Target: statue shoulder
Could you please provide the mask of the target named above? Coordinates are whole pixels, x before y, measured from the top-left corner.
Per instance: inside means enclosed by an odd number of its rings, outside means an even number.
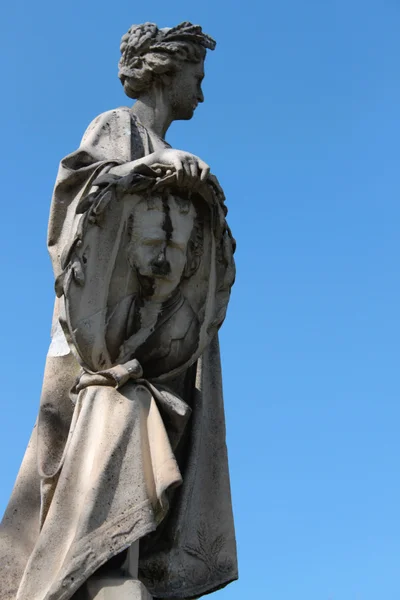
[[[123,106],[102,113],[95,118],[90,124],[86,130],[81,141],[80,148],[95,150],[95,154],[101,154],[106,159],[110,157],[119,159],[123,161],[127,161],[131,160],[131,142],[133,125],[133,121],[131,115],[131,111],[129,107]]]
[[[122,128],[126,127],[130,124],[131,116],[130,108],[123,106],[102,113],[93,119],[87,128],[82,138],[81,145],[90,144],[95,138],[106,134],[110,135],[111,131],[117,131]]]

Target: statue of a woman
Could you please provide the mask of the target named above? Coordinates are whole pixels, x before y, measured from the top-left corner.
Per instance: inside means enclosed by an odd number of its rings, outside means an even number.
[[[89,126],[78,150],[61,161],[50,214],[48,243],[56,280],[57,299],[38,419],[2,524],[0,539],[0,600],[67,600],[81,593],[86,582],[100,574],[115,578],[138,577],[154,598],[194,598],[213,591],[238,578],[226,452],[220,364],[217,331],[223,321],[234,275],[233,255],[234,243],[227,225],[223,192],[204,161],[187,152],[170,148],[164,137],[172,121],[190,119],[203,96],[201,87],[206,49],[214,49],[216,43],[198,27],[186,22],[171,29],[158,29],[155,24],[134,25],[122,39],[119,77],[128,96],[137,100],[132,108],[122,107],[102,114]]]

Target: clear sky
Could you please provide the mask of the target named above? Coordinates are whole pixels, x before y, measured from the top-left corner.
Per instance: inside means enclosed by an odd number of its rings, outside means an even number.
[[[215,595],[219,600],[398,600],[400,596],[400,538],[399,273],[400,5],[397,0],[292,0],[239,2],[224,0],[135,2],[16,0],[4,4],[1,19],[2,124],[0,154],[2,207],[1,264],[1,327],[0,513],[5,507],[37,413],[53,303],[53,278],[46,248],[46,230],[50,198],[59,160],[76,148],[88,123],[100,112],[128,103],[117,77],[120,37],[132,23],[151,21],[167,27],[189,19],[217,39],[217,49],[206,58],[205,99],[192,121],[173,124],[167,138],[174,147],[193,152],[209,163],[226,191],[230,225],[237,240],[237,280],[221,335],[231,476],[241,580]]]

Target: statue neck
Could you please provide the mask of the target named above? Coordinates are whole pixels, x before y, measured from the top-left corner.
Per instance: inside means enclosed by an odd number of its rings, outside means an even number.
[[[151,132],[162,139],[164,139],[170,125],[173,120],[170,108],[165,99],[165,95],[162,88],[153,88],[151,93],[145,94],[138,98],[132,108],[132,112],[143,126]]]

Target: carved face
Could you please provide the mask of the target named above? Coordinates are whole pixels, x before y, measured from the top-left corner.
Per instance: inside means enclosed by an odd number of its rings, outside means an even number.
[[[128,250],[128,259],[130,264],[137,272],[143,295],[161,301],[169,297],[178,286],[181,280],[186,265],[188,244],[194,224],[195,210],[191,202],[175,197],[169,196],[168,199],[153,197],[142,201],[135,207],[131,229],[131,239]]]
[[[168,97],[174,120],[186,120],[191,119],[198,104],[204,100],[201,84],[204,77],[204,60],[198,63],[183,62],[181,68],[171,76],[171,81],[166,90]]]

